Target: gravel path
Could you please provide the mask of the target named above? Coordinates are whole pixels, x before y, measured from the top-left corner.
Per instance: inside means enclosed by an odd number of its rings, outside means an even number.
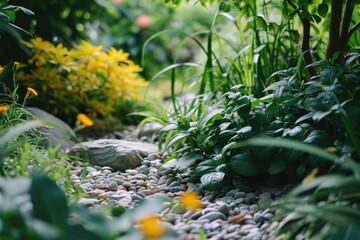
[[[163,160],[159,154],[150,154],[143,162],[141,166],[135,169],[129,169],[124,172],[115,171],[109,167],[85,166],[79,162],[72,162],[72,184],[88,195],[78,200],[78,204],[86,207],[93,208],[104,205],[120,205],[127,208],[132,208],[145,199],[160,195],[164,195],[177,200],[180,194],[187,190],[198,192],[204,208],[195,212],[185,211],[177,205],[165,209],[160,215],[170,228],[177,233],[178,239],[185,240],[199,239],[198,234],[202,230],[206,235],[206,239],[217,240],[225,239],[240,240],[252,240],[283,239],[283,237],[275,237],[274,234],[281,223],[275,221],[271,221],[274,216],[274,212],[265,207],[284,194],[283,190],[266,189],[249,192],[245,192],[240,189],[225,189],[217,193],[211,192],[199,192],[199,184],[190,177],[185,174],[175,177],[166,169],[158,172],[158,168],[162,165]],[[132,138],[129,131],[105,136],[110,138],[116,136]],[[80,177],[86,170],[86,178]]]

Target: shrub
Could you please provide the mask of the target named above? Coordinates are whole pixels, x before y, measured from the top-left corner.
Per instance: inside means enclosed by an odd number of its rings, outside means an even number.
[[[28,42],[23,43],[32,50],[34,54],[27,64],[27,69],[23,69],[17,76],[25,85],[38,89],[39,93],[39,97],[33,101],[40,107],[58,116],[70,115],[70,119],[75,114],[79,112],[85,112],[90,115],[94,116],[98,114],[102,117],[109,117],[116,109],[118,100],[127,101],[136,101],[142,99],[141,88],[149,85],[140,76],[141,68],[128,59],[129,54],[122,51],[111,48],[106,51],[102,51],[102,46],[96,46],[84,41],[69,50],[61,44],[54,45],[47,41],[43,41],[40,37]]]
[[[322,173],[329,171],[331,166],[318,157],[310,153],[305,154],[291,149],[280,149],[269,146],[263,147],[230,147],[252,137],[266,137],[295,139],[310,144],[316,145],[325,149],[329,147],[341,156],[352,157],[359,160],[359,113],[356,109],[359,100],[358,89],[360,75],[357,67],[351,68],[352,63],[360,55],[356,54],[348,57],[345,66],[331,66],[330,62],[325,62],[319,78],[315,83],[308,84],[298,79],[299,75],[295,68],[277,73],[282,75],[284,79],[269,86],[266,90],[274,93],[261,99],[257,99],[243,94],[244,89],[243,85],[235,86],[229,92],[224,94],[221,100],[198,117],[194,117],[196,107],[186,115],[162,128],[162,132],[169,132],[164,151],[175,146],[180,142],[184,144],[174,148],[175,152],[166,165],[174,166],[175,171],[185,171],[191,166],[194,170],[193,174],[200,177],[204,187],[211,187],[215,184],[219,185],[224,180],[239,177],[247,179],[263,175],[272,176],[271,181],[278,179],[290,181],[299,181],[315,167],[320,167]]]

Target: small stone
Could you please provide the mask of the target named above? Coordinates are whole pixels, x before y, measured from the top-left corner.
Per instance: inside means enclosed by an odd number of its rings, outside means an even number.
[[[265,215],[264,213],[264,218],[268,219],[268,220],[272,218],[274,215],[271,213],[266,213]]]
[[[87,207],[94,206],[98,201],[97,199],[91,198],[79,198],[81,199],[77,202],[80,206]]]
[[[234,198],[245,198],[246,194],[245,192],[237,192],[234,196]]]
[[[238,205],[244,202],[245,199],[243,198],[238,198],[233,201],[236,205]]]
[[[173,193],[176,193],[181,191],[185,191],[186,189],[182,186],[176,186],[171,188],[170,187],[170,191]]]
[[[118,185],[116,181],[111,181],[110,183],[106,188],[111,191],[116,191],[118,189]]]
[[[217,219],[226,220],[226,216],[223,213],[219,212],[210,212],[204,215],[199,218],[200,220],[203,219],[210,219],[208,220],[212,221]]]
[[[267,191],[268,192],[264,192],[259,195],[259,198],[271,198],[271,193]]]
[[[145,189],[138,192],[141,193],[145,195],[146,196],[148,196],[152,194],[152,191],[149,189]]]
[[[250,205],[249,208],[250,211],[254,211],[255,212],[259,210],[259,208],[257,204],[252,204],[254,205]]]
[[[106,200],[109,196],[110,195],[104,193],[102,194],[97,195],[97,199],[102,200]]]
[[[260,198],[258,202],[260,208],[263,209],[269,206],[273,201],[273,199],[269,198],[265,197],[267,198]]]
[[[129,182],[125,182],[121,185],[124,187],[129,188],[133,186],[133,184]]]
[[[101,189],[105,189],[106,188],[106,184],[103,182],[101,182],[97,184],[96,183],[95,187]]]
[[[179,215],[174,213],[169,213],[167,214],[163,217],[164,221],[172,223],[176,223],[175,222],[179,217]]]
[[[159,171],[159,175],[162,176],[167,175],[171,173],[172,173],[173,170],[170,168],[166,167],[165,169],[165,167],[163,168]]]
[[[161,159],[161,156],[157,153],[150,153],[147,158],[152,161],[156,160]]]
[[[245,219],[244,222],[246,224],[256,225],[256,222],[253,220],[249,219]]]
[[[192,219],[196,219],[200,218],[203,214],[202,211],[197,211],[193,213],[190,217]]]
[[[172,213],[183,214],[186,212],[185,208],[184,208],[178,204],[175,204],[171,209],[171,211]]]
[[[222,203],[218,208],[218,211],[224,213],[226,216],[229,212],[229,208],[227,204],[226,203]]]
[[[126,169],[128,170],[124,171],[130,175],[134,175],[138,174],[138,171],[131,169]]]
[[[146,166],[146,165],[142,165],[137,169],[139,173],[144,174],[149,174],[149,167]]]
[[[233,233],[229,233],[223,236],[223,239],[225,240],[236,239],[240,239],[241,237],[242,236],[237,233],[239,232],[231,232]],[[218,239],[217,237],[216,239]],[[219,239],[221,239],[220,237]]]
[[[245,203],[248,204],[252,204],[256,202],[256,198],[255,194],[253,195],[247,195],[244,200]]]
[[[88,166],[87,168],[86,166],[86,171],[89,173],[93,172],[97,172],[97,169],[93,168],[95,167]]]

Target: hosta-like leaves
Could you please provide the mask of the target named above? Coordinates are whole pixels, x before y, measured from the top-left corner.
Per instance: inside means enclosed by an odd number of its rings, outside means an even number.
[[[199,160],[203,159],[204,158],[202,154],[195,152],[187,152],[189,153],[185,153],[181,158],[177,159],[175,166],[176,170],[180,171],[184,171],[189,168],[192,164]]]
[[[274,175],[280,173],[284,170],[286,166],[286,162],[284,158],[281,156],[279,157],[278,157],[274,160],[271,163],[268,169],[268,173],[272,175]]]
[[[182,139],[183,139],[191,135],[188,133],[179,133],[179,134],[175,136],[168,142],[163,151],[165,152],[176,143]]]
[[[254,176],[261,173],[262,172],[262,168],[248,155],[250,154],[239,154],[237,155],[236,155],[230,159],[230,165],[233,171],[238,174],[244,176]]]
[[[222,118],[221,114],[223,111],[223,109],[215,109],[213,110],[208,112],[201,116],[201,117],[198,122],[197,128],[198,127],[199,131],[200,130],[204,129],[207,125],[212,123],[213,121],[217,119],[221,119]]]
[[[212,190],[219,190],[219,187],[221,187],[223,179],[224,179],[225,175],[225,173],[221,172],[212,172],[202,176],[200,180],[201,180],[202,187]]]

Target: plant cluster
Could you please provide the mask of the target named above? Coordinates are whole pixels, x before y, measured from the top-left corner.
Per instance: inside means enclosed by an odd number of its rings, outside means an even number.
[[[2,207],[0,210],[0,237],[4,239],[102,239],[131,239],[145,239],[147,231],[142,232],[136,229],[142,218],[149,216],[161,210],[165,207],[165,199],[153,199],[130,211],[125,211],[125,209],[120,207],[113,207],[108,210],[109,214],[106,217],[103,213],[68,205],[67,199],[63,192],[59,189],[56,183],[50,179],[42,176],[35,176],[31,178],[18,178],[11,180],[0,179],[0,202]],[[148,222],[141,225],[149,228],[159,226]],[[166,235],[165,230],[158,237]],[[14,199],[19,199],[19,201],[14,201]]]
[[[242,177],[265,175],[271,175],[270,181],[276,179],[295,181],[299,181],[315,167],[320,167],[326,172],[330,166],[324,160],[311,154],[302,153],[291,149],[280,149],[269,146],[259,147],[230,148],[231,144],[247,140],[253,137],[290,138],[327,149],[340,155],[359,159],[358,145],[360,116],[356,106],[359,101],[358,89],[360,74],[357,68],[350,70],[349,65],[360,55],[354,55],[348,58],[348,66],[324,66],[316,82],[304,82],[299,79],[299,73],[294,69],[274,73],[283,75],[283,80],[270,85],[266,90],[273,93],[263,98],[257,99],[243,94],[244,86],[240,85],[234,86],[229,92],[224,94],[220,102],[196,118],[196,107],[186,115],[164,127],[161,132],[171,132],[167,139],[164,151],[182,141],[183,145],[176,150],[171,160],[167,164],[174,166],[176,171],[185,171],[190,167],[194,169],[193,174],[200,177],[204,186],[213,188],[212,183],[216,186],[229,177],[234,177],[238,175]]]
[[[16,18],[16,13],[17,11],[21,11],[29,15],[34,15],[34,13],[30,10],[21,6],[17,6],[11,5],[8,4],[9,0],[1,0],[0,3],[0,36],[2,36],[4,32],[9,33],[19,39],[18,34],[15,30],[15,29],[20,30],[29,34],[27,31],[14,24],[14,22]]]
[[[24,85],[32,87],[39,90],[39,97],[35,99],[34,103],[38,106],[47,111],[59,116],[66,115],[75,115],[81,111],[93,116],[97,114],[103,117],[107,117],[115,111],[121,101],[137,101],[142,99],[141,89],[149,84],[141,78],[139,74],[142,69],[128,58],[129,54],[122,51],[111,48],[106,51],[102,51],[102,46],[94,46],[87,42],[83,41],[72,49],[68,49],[61,44],[54,45],[47,41],[44,41],[40,38],[36,38],[29,42],[23,43],[32,50],[34,54],[27,64],[27,69],[21,69],[17,76]]]

